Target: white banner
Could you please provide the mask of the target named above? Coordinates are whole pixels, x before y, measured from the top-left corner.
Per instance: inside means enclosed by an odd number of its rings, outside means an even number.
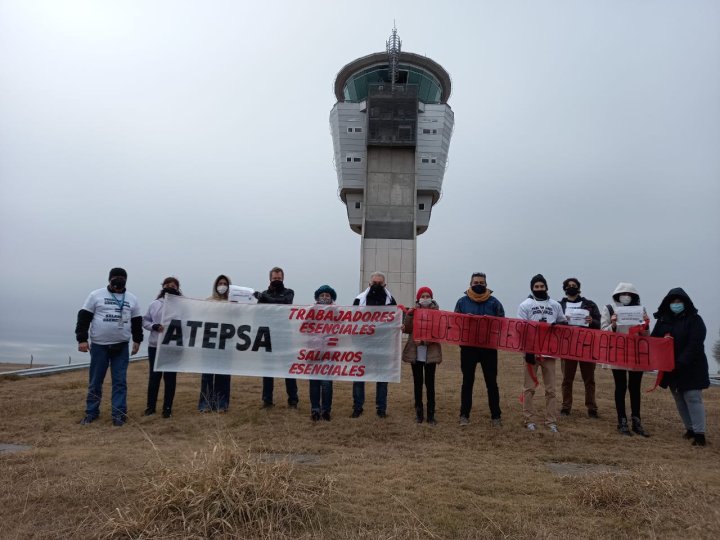
[[[159,371],[187,372],[329,380],[400,382],[402,312],[395,306],[370,307],[314,305],[310,306],[258,304],[254,305],[192,299],[180,296],[166,295],[162,320],[164,331],[159,340],[155,368]]]

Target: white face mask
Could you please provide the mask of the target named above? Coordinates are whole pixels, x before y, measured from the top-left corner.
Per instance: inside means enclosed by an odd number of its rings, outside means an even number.
[[[621,304],[625,306],[629,305],[632,301],[632,296],[630,295],[625,294],[623,295],[619,295],[618,299]]]
[[[420,299],[419,302],[418,302],[420,306],[428,308],[432,303],[432,299]]]
[[[218,294],[223,295],[228,291],[228,286],[223,285],[219,285],[216,289]]]

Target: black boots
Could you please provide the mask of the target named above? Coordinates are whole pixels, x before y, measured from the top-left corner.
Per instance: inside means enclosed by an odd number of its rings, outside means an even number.
[[[621,435],[630,436],[632,435],[629,428],[628,423],[626,418],[620,418],[619,421],[617,428],[618,431]]]
[[[692,443],[693,446],[705,446],[706,444],[705,434],[703,433],[694,433],[693,438],[694,439]]]
[[[423,405],[418,405],[420,406],[416,406],[416,423],[422,423],[424,420]]]
[[[649,434],[646,433],[642,425],[639,417],[633,416],[632,419],[632,431],[637,434],[643,437],[649,437]]]

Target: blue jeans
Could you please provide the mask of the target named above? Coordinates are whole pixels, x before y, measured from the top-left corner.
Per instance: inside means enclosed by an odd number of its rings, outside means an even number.
[[[385,412],[387,407],[388,382],[376,382],[376,410]],[[365,382],[353,382],[353,410],[362,410],[365,399]]]
[[[226,411],[229,407],[231,380],[231,376],[222,374],[202,374],[201,379],[201,389],[198,407],[199,411]]]
[[[111,372],[112,386],[111,409],[112,419],[124,421],[127,413],[127,372],[129,361],[129,344],[126,342],[110,345],[91,344],[90,355],[89,381],[86,405],[86,415],[94,419],[100,415],[100,406],[102,395],[104,379],[109,366]]]
[[[274,378],[270,377],[263,377],[262,396],[263,403],[272,404],[273,402]],[[288,404],[292,405],[297,404],[299,400],[298,398],[297,379],[286,378],[285,380],[286,390],[288,398]]]
[[[326,413],[330,413],[332,404],[333,386],[332,381],[328,380],[309,380],[309,389],[311,408],[311,412]]]
[[[677,409],[686,429],[702,435],[705,433],[705,412],[701,390],[690,390],[682,392],[676,389],[670,389],[675,400]]]

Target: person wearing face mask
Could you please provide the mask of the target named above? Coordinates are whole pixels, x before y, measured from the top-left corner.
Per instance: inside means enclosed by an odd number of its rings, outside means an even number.
[[[172,408],[176,387],[176,372],[170,372],[154,371],[158,340],[164,329],[161,318],[166,294],[181,295],[179,279],[172,277],[166,277],[162,283],[162,289],[156,298],[150,305],[147,312],[143,318],[143,328],[150,332],[148,347],[149,373],[147,396],[147,405],[143,415],[148,416],[155,414],[158,395],[161,380],[164,379],[165,385],[162,413],[163,418],[171,418]]]
[[[214,411],[222,413],[226,413],[229,407],[230,392],[231,386],[231,376],[226,374],[203,373],[201,376],[201,388],[198,405],[198,409],[201,413],[205,413]],[[229,301],[229,288],[231,281],[229,277],[225,275],[219,275],[215,280],[213,286],[212,295],[206,299],[214,301]]]
[[[525,358],[526,368],[524,376],[523,411],[526,428],[531,431],[536,431],[536,414],[533,407],[533,400],[537,383],[538,364],[541,369],[545,391],[545,425],[553,433],[558,433],[556,413],[557,409],[555,383],[556,359],[552,357],[526,353]],[[530,285],[531,293],[526,300],[521,303],[518,309],[518,319],[554,324],[568,324],[562,306],[557,301],[550,299],[548,293],[547,282],[542,274],[537,274],[531,280]]]
[[[353,305],[371,306],[398,305],[390,292],[386,287],[386,276],[381,272],[375,272],[371,274],[369,286],[359,295],[354,300]],[[365,381],[353,382],[353,411],[350,418],[357,418],[363,413],[363,409],[365,398]],[[376,413],[379,418],[386,418],[388,382],[376,382]]]
[[[612,368],[615,387],[615,402],[618,420],[617,430],[621,435],[631,436],[633,432],[643,437],[650,437],[642,425],[640,413],[641,405],[641,384],[643,375],[643,371],[638,371]],[[640,295],[632,283],[620,282],[613,293],[612,297],[615,307],[626,306],[640,306]],[[617,315],[612,304],[608,304],[603,307],[601,318],[601,330],[626,334],[630,333],[632,326],[617,325]],[[625,404],[625,396],[628,391],[630,395],[631,409],[632,433],[628,423]],[[649,318],[643,308],[644,328],[639,332],[646,336],[649,323]]]
[[[685,438],[692,439],[694,446],[705,446],[705,411],[701,391],[709,387],[708,363],[704,347],[706,327],[691,299],[682,288],[673,288],[666,295],[654,316],[657,321],[651,335],[655,337],[672,337],[674,341],[675,368],[672,372],[664,373],[660,383],[661,387],[670,389],[675,400],[678,412],[686,429]]]
[[[275,267],[270,270],[269,275],[270,283],[267,290],[260,292],[255,291],[254,296],[257,298],[258,304],[292,304],[294,299],[294,290],[284,287],[284,270],[279,267]],[[273,398],[274,390],[274,378],[270,377],[263,377],[262,398],[263,404],[263,408],[270,408],[274,406]],[[296,379],[290,378],[285,378],[285,383],[288,400],[288,408],[297,409],[299,399]]]
[[[436,366],[442,362],[442,349],[439,343],[423,341],[417,341],[413,339],[413,332],[414,312],[418,309],[439,309],[438,305],[433,298],[433,291],[428,287],[419,287],[416,296],[416,305],[405,313],[403,321],[403,331],[409,335],[402,356],[402,360],[411,364],[414,386],[414,395],[416,415],[416,422],[421,424],[424,420],[424,413],[422,396],[424,383],[426,388],[427,400],[427,423],[433,425],[437,423],[435,419],[435,376]]]
[[[333,380],[309,380],[309,393],[311,408],[311,420],[315,422],[321,419],[327,421],[331,421],[331,411],[333,391]],[[316,304],[321,305],[333,305],[337,298],[336,291],[328,285],[323,285],[315,291],[314,296]]]
[[[595,396],[595,363],[561,359],[561,370],[563,377],[561,386],[562,396],[561,416],[569,416],[571,411],[573,399],[572,392],[575,375],[579,366],[585,389],[585,404],[590,418],[598,418],[598,411]],[[594,329],[600,329],[600,312],[596,303],[580,295],[580,281],[576,278],[567,278],[563,283],[563,289],[566,296],[559,301],[566,315],[569,308],[579,308],[588,312],[584,322],[585,326]]]
[[[471,409],[476,367],[480,362],[487,391],[492,426],[501,427],[501,414],[499,390],[497,383],[497,375],[498,355],[497,350],[484,348],[461,346],[460,351],[461,370],[463,377],[461,391],[461,402],[459,422],[461,426],[468,426]],[[463,314],[505,317],[504,309],[500,301],[492,295],[493,291],[487,288],[487,279],[485,273],[477,272],[471,275],[470,286],[462,297],[457,301],[454,311]]]
[[[75,331],[79,351],[85,353],[90,352],[89,380],[85,415],[79,424],[88,425],[99,417],[103,383],[108,368],[110,368],[112,381],[112,422],[114,426],[122,426],[127,418],[127,371],[130,354],[136,354],[143,339],[142,316],[137,298],[126,289],[127,273],[123,268],[112,268],[109,273],[109,282],[107,287],[92,291],[78,313]],[[131,337],[133,341],[132,351],[128,350]]]

